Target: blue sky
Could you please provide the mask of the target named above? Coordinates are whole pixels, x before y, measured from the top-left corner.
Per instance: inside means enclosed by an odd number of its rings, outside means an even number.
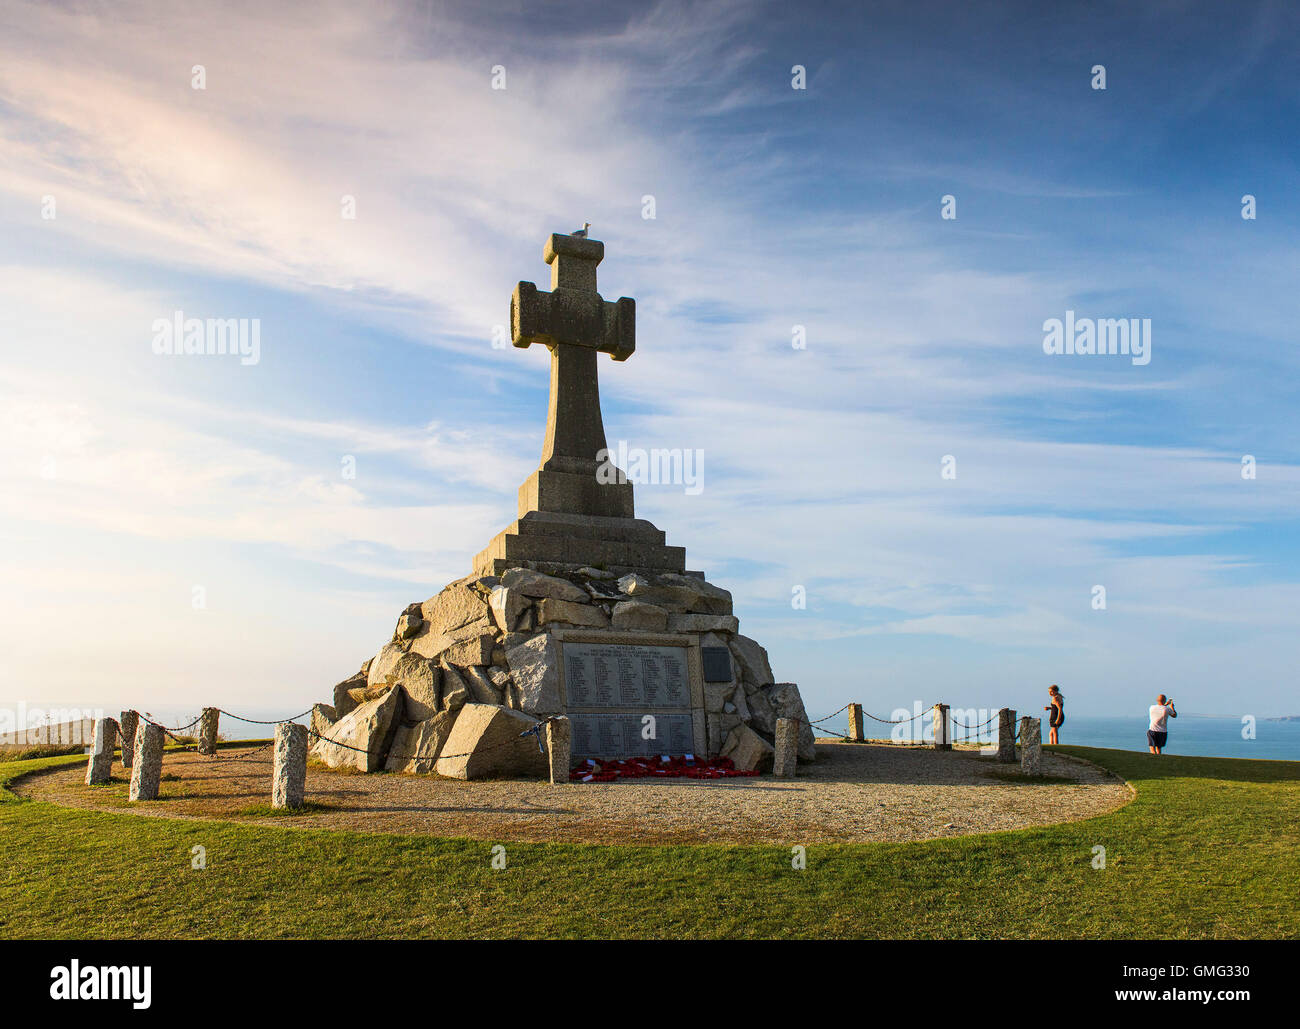
[[[516,488],[538,461],[546,408],[546,353],[490,346],[516,280],[549,281],[540,251],[547,234],[589,222],[606,245],[601,291],[638,299],[638,351],[628,363],[600,362],[605,425],[612,444],[702,449],[706,487],[639,486],[636,505],[713,580],[733,591],[743,630],[768,646],[778,678],[799,682],[816,715],[857,699],[879,713],[919,701],[1030,710],[1056,681],[1081,715],[1138,712],[1162,689],[1191,711],[1294,714],[1300,599],[1297,417],[1297,12],[1284,4],[871,4],[860,9],[749,3],[574,6],[406,5],[23,4],[9,0],[0,37],[0,353],[3,700],[185,712],[206,703],[285,714],[318,700],[384,642],[402,608],[468,572],[473,555],[513,518]],[[261,319],[261,361],[153,354],[151,324],[179,309],[192,316]],[[1066,313],[1152,320],[1152,360],[1043,354],[1043,323]],[[1256,196],[1258,218],[1241,218],[1242,195]],[[792,66],[807,68],[807,89],[791,89]],[[792,326],[806,326],[807,349],[791,348]],[[1106,66],[1106,90],[1091,88],[1093,65]],[[1244,454],[1256,456],[1257,479],[1240,476]],[[956,219],[939,217],[944,195],[956,197]]]

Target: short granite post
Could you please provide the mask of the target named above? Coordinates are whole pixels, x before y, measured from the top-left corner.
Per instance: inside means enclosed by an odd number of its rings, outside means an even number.
[[[139,713],[133,709],[121,712],[119,728],[121,743],[122,765],[126,768],[132,768],[133,760],[136,734],[139,722]]]
[[[308,738],[307,726],[291,722],[277,723],[275,735],[272,794],[272,807],[276,809],[301,808],[304,800]]]
[[[1003,708],[998,711],[998,728],[997,761],[1001,763],[1013,763],[1016,759],[1015,731],[1016,713],[1013,709]]]
[[[197,750],[200,755],[213,755],[216,751],[217,734],[219,721],[219,709],[212,707],[204,707],[200,718]]]
[[[773,773],[776,778],[794,778],[796,773],[799,724],[796,719],[786,718],[778,718],[775,727],[775,753],[773,765]]]
[[[147,722],[136,733],[134,757],[129,795],[129,801],[152,800],[158,799],[164,741],[164,732],[160,726]]]
[[[118,722],[110,716],[96,719],[93,739],[86,772],[86,785],[103,785],[111,781],[111,768],[118,732]]]
[[[950,706],[945,704],[935,704],[932,709],[933,749],[946,751],[952,749],[949,715]]]
[[[850,703],[847,708],[848,714],[848,740],[854,742],[864,742],[863,716],[863,705],[855,703]]]
[[[571,765],[571,722],[566,716],[555,716],[546,722],[546,746],[549,769],[549,780],[551,784],[568,784]]]
[[[1022,773],[1026,775],[1039,775],[1041,762],[1041,719],[1026,716],[1021,719],[1020,740],[1021,748],[1021,765]]]

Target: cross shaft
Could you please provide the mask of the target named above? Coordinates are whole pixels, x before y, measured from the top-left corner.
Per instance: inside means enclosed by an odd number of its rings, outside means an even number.
[[[607,446],[601,417],[596,359],[598,353],[608,353],[617,361],[626,360],[635,350],[635,301],[625,297],[615,302],[605,301],[596,289],[596,267],[603,258],[603,242],[553,233],[544,248],[544,258],[551,267],[551,292],[539,291],[533,282],[519,282],[512,296],[511,323],[513,345],[523,348],[539,342],[551,351],[551,377],[547,429],[540,469],[595,476],[597,454]]]

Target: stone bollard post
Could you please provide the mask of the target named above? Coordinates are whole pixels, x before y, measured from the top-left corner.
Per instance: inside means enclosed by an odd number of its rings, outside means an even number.
[[[110,717],[96,719],[85,781],[87,785],[106,785],[111,779],[111,768],[118,732],[118,722]]]
[[[219,709],[212,707],[204,707],[202,712],[199,724],[199,728],[197,752],[201,755],[215,755],[219,720]]]
[[[945,704],[934,704],[932,711],[932,722],[934,742],[933,749],[938,750],[952,750],[949,716],[950,706]]]
[[[1021,751],[1021,765],[1022,773],[1026,775],[1039,775],[1041,762],[1041,719],[1026,716],[1021,719],[1020,737]]]
[[[154,800],[158,798],[161,775],[164,735],[162,728],[147,722],[137,730],[129,797],[129,801]]]
[[[272,797],[272,807],[276,809],[301,808],[304,800],[308,738],[307,727],[297,723],[283,722],[277,724],[275,734]]]
[[[1013,709],[1003,708],[998,711],[998,728],[997,761],[1001,763],[1013,763],[1016,759],[1015,731],[1016,713]]]
[[[848,739],[853,742],[863,742],[865,738],[863,724],[863,705],[851,702],[848,706]]]
[[[774,776],[778,778],[793,778],[796,774],[798,739],[799,735],[799,724],[797,720],[789,718],[778,718],[775,727],[775,753],[773,767]]]
[[[551,784],[568,784],[571,765],[571,722],[567,717],[557,716],[547,721],[546,728],[546,746],[549,769],[549,780]]]
[[[134,710],[122,711],[119,727],[121,742],[122,763],[124,768],[131,768],[133,764],[135,738],[139,723],[139,713]]]

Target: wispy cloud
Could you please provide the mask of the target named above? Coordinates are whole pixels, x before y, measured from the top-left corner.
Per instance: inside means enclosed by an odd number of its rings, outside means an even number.
[[[545,280],[544,235],[591,220],[608,247],[601,288],[638,297],[639,351],[628,364],[601,363],[606,430],[637,445],[700,447],[706,455],[704,493],[641,488],[637,504],[736,596],[745,624],[814,698],[841,701],[845,671],[876,661],[893,692],[929,694],[935,639],[960,647],[972,679],[1042,675],[1044,655],[1069,655],[1104,708],[1147,680],[1160,660],[1214,697],[1219,673],[1255,639],[1272,649],[1250,664],[1261,704],[1296,651],[1278,644],[1299,576],[1288,522],[1300,497],[1300,459],[1282,383],[1294,372],[1295,250],[1273,221],[1243,245],[1233,205],[1245,186],[1226,180],[1223,218],[1162,207],[1158,173],[1096,175],[1043,149],[1031,126],[1066,88],[954,51],[937,86],[907,50],[919,28],[890,11],[857,42],[812,40],[774,6],[662,3],[646,10],[557,8],[534,23],[469,5],[277,5],[270,9],[136,3],[113,8],[22,5],[0,45],[0,194],[4,201],[0,532],[11,542],[9,628],[20,636],[6,686],[68,697],[86,688],[79,668],[94,660],[108,689],[168,693],[131,672],[151,652],[173,679],[231,700],[287,691],[296,710],[381,643],[399,607],[468,570],[471,557],[514,516],[514,490],[538,457],[547,355],[490,347],[515,279]],[[264,362],[242,371],[194,358],[165,363],[148,351],[148,325],[176,309],[264,317]],[[1047,358],[1040,324],[1073,306],[1104,316],[1156,316],[1155,358],[1149,367]],[[977,147],[934,112],[981,101],[997,145]],[[112,598],[113,613],[70,639],[60,628],[82,597]],[[1260,38],[1203,105],[1270,59]],[[1129,130],[1122,117],[1103,110],[1072,116],[1108,140]],[[200,581],[225,600],[197,622],[188,591]],[[1216,611],[1231,611],[1232,640],[1205,631]],[[940,194],[958,193],[958,220],[939,219]],[[44,662],[56,636],[68,667],[52,675]],[[810,69],[807,95],[789,89],[793,63]],[[1241,479],[1241,454],[1259,452],[1260,478]],[[1108,586],[1105,615],[1089,606],[1093,585]],[[808,611],[789,608],[792,586],[808,588]],[[191,66],[202,64],[208,88],[191,89]],[[957,479],[940,478],[943,456],[956,457]],[[57,219],[41,219],[43,196],[57,199]],[[491,89],[493,66],[504,65],[507,89]]]

